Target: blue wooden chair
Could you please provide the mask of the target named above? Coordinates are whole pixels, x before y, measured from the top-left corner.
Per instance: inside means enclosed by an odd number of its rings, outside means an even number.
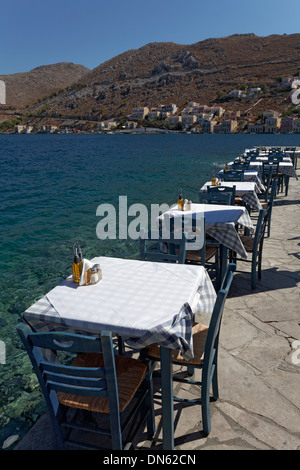
[[[211,191],[212,188],[219,188],[211,186],[213,187],[208,186],[207,188],[207,192],[204,192],[200,191],[199,194],[199,202],[202,204],[217,204],[230,205],[231,203],[231,195],[229,192],[221,191],[223,190],[217,191]]]
[[[210,401],[215,401],[219,398],[218,375],[218,354],[219,336],[225,303],[232,281],[235,268],[235,264],[229,264],[225,273],[221,288],[218,293],[210,321],[209,326],[204,325],[200,323],[194,323],[192,330],[193,340],[194,358],[188,361],[184,360],[180,350],[172,350],[172,363],[188,367],[189,373],[196,368],[202,369],[202,378],[201,382],[193,380],[189,377],[185,379],[173,376],[173,381],[181,382],[196,385],[197,387],[201,386],[201,398],[191,400],[174,397],[174,401],[193,403],[201,401],[203,431],[207,436],[211,431],[210,406]],[[143,356],[148,358],[150,362],[150,368],[154,367],[156,361],[160,361],[160,347],[156,345],[151,345],[143,351]],[[210,397],[210,388],[212,385],[212,397]]]
[[[251,263],[251,288],[254,289],[256,288],[257,278],[261,280],[261,270],[264,236],[268,219],[269,208],[267,209],[261,209],[259,213],[254,236],[246,235],[241,235],[240,237],[246,251],[251,255],[251,259],[237,258],[236,254],[233,254],[231,259],[235,264],[237,261]],[[235,271],[239,272],[238,270]]]
[[[210,270],[213,268],[216,282],[216,286],[219,290],[220,282],[220,244],[215,240],[211,238],[207,238],[206,234],[205,217],[202,217],[200,220],[193,217],[189,222],[189,229],[183,220],[182,223],[182,230],[191,232],[185,235],[186,240],[185,243],[185,258],[184,260],[185,264],[198,264],[203,266]],[[196,229],[199,229],[203,235],[202,237],[192,237],[192,232],[196,232]],[[170,218],[170,229],[172,233],[174,230],[174,218]],[[178,256],[178,248],[174,248]]]
[[[249,168],[249,166],[250,160],[245,161],[243,162],[236,162],[231,165],[231,169],[234,170],[242,170],[242,171],[250,169]]]
[[[85,436],[85,432],[94,432],[110,436],[112,449],[123,449],[122,437],[125,431],[129,429],[133,419],[136,425],[134,430],[128,436],[129,442],[147,418],[148,433],[154,434],[152,382],[146,366],[139,360],[114,354],[111,332],[103,331],[99,337],[86,336],[63,332],[52,332],[34,333],[28,325],[22,324],[17,327],[18,333],[28,354],[40,384],[49,412],[58,449],[65,449],[67,445],[77,446],[83,448],[95,448],[83,442],[81,438],[78,442],[72,441],[72,432],[82,430]],[[67,411],[71,408],[85,410],[104,414],[109,417],[110,429],[100,429],[95,426],[88,426],[68,420]],[[79,353],[69,366],[59,361],[59,351],[67,351],[72,354]],[[142,396],[135,404],[125,421],[121,423],[121,418],[128,406],[134,402],[134,398],[138,391],[142,391]],[[138,414],[142,411],[139,421]]]
[[[220,185],[222,186],[208,186],[207,188],[207,192],[210,193],[215,193],[224,194],[229,193],[231,196],[229,204],[231,205],[235,205],[236,190],[236,186],[230,187],[224,186]],[[224,199],[225,203],[224,201],[223,203],[227,204],[227,199]]]
[[[267,204],[270,193],[270,190],[272,178],[273,170],[271,166],[263,166],[262,177],[265,188],[265,190],[258,194],[258,198],[261,199],[263,199]]]
[[[270,237],[271,227],[271,217],[273,205],[277,187],[277,178],[275,178],[272,183],[270,195],[267,202],[265,202],[261,203],[263,210],[264,208],[267,212],[267,218],[266,225],[267,237]]]
[[[175,263],[184,264],[186,253],[186,244],[187,240],[186,235],[183,231],[180,238],[174,235],[174,229],[170,229],[170,233],[166,236],[160,231],[149,231],[146,238],[144,230],[141,230],[140,245],[140,259],[144,261],[170,262]]]
[[[223,177],[224,181],[233,181],[240,182],[244,181],[244,171],[242,170],[230,170],[226,172],[225,171]]]

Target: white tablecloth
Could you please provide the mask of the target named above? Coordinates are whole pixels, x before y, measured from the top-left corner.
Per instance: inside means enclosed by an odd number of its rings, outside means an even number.
[[[173,207],[158,217],[157,224],[163,229],[169,226],[168,218],[174,217],[190,219],[194,217],[198,218],[205,217],[205,222],[206,232],[226,247],[236,252],[244,258],[247,258],[247,253],[234,226],[238,224],[246,227],[253,231],[253,225],[248,212],[245,207],[239,206],[232,206],[213,204],[199,204],[193,203],[190,211],[179,211],[177,205]]]
[[[56,287],[43,298],[24,312],[24,319],[37,331],[63,329],[88,332],[95,334],[102,330],[108,330],[119,334],[133,346],[140,347],[153,343],[172,348],[182,349],[188,358],[192,353],[191,327],[193,314],[211,313],[216,299],[216,294],[211,281],[205,269],[201,266],[190,266],[186,265],[133,260],[105,257],[100,257],[91,260],[101,266],[103,279],[97,284],[89,286],[78,286],[69,278]]]

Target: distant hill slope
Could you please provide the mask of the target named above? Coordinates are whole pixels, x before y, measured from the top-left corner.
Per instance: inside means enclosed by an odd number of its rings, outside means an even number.
[[[138,49],[127,51],[109,60],[90,71],[80,66],[65,64],[67,75],[63,74],[64,65],[49,66],[49,70],[42,67],[29,72],[37,74],[43,68],[45,86],[58,85],[58,74],[51,67],[62,67],[60,76],[66,79],[81,80],[79,86],[52,98],[37,106],[32,107],[33,111],[37,112],[47,103],[47,114],[70,118],[79,118],[95,120],[112,117],[125,117],[131,113],[133,107],[142,106],[154,107],[159,104],[175,103],[181,110],[189,100],[204,104],[217,103],[217,92],[221,90],[227,92],[235,88],[238,84],[257,85],[261,83],[274,83],[279,76],[295,75],[300,65],[300,34],[259,37],[253,34],[241,34],[223,38],[209,39],[190,45],[181,45],[170,42],[162,43],[150,43]],[[288,106],[287,100],[283,94],[274,97],[271,92],[254,109],[257,114],[266,108],[274,107],[279,110]],[[30,83],[19,90],[17,98],[29,102],[29,92],[39,86],[31,87]],[[234,102],[228,106],[245,111],[254,103]],[[25,75],[23,80],[32,81],[32,76]],[[40,93],[45,95],[52,93],[49,89]],[[37,92],[30,98],[36,102]],[[8,76],[15,79],[21,78],[22,73],[17,75],[21,77]],[[74,75],[78,66],[78,77]],[[59,88],[66,86],[60,83]]]
[[[97,119],[104,117],[119,117],[129,115],[134,106],[146,106],[153,107],[159,104],[175,103],[182,108],[189,99],[206,105],[216,99],[217,91],[222,89],[229,90],[239,83],[256,84],[263,82],[274,82],[278,76],[286,76],[295,73],[300,65],[300,34],[284,35],[273,35],[265,37],[259,37],[253,34],[245,34],[213,39],[208,39],[192,45],[181,45],[169,42],[165,43],[150,43],[138,49],[125,52],[100,65],[87,74],[80,80],[85,86],[56,97],[47,102],[49,112],[58,113],[63,116],[79,116]],[[272,99],[257,106],[257,111],[265,105],[272,106]],[[249,108],[249,103],[245,103],[245,109]]]
[[[4,81],[6,85],[6,105],[21,109],[27,105],[33,105],[37,100],[63,89],[81,79],[90,70],[84,66],[71,63],[64,62],[51,65],[40,66],[28,72],[19,73],[4,75],[0,75],[0,80]]]

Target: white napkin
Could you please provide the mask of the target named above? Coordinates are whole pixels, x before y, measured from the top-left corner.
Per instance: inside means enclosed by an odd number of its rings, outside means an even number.
[[[82,262],[83,266],[82,267],[82,271],[79,283],[80,286],[84,285],[86,281],[85,276],[86,271],[92,267],[95,264],[90,261],[86,259],[83,259]]]

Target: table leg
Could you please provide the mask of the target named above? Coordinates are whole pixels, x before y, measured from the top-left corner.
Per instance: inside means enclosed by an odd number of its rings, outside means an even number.
[[[173,389],[172,372],[171,349],[163,347],[161,347],[161,375],[162,397],[162,414],[163,436],[163,450],[174,450],[174,420],[173,397]]]

